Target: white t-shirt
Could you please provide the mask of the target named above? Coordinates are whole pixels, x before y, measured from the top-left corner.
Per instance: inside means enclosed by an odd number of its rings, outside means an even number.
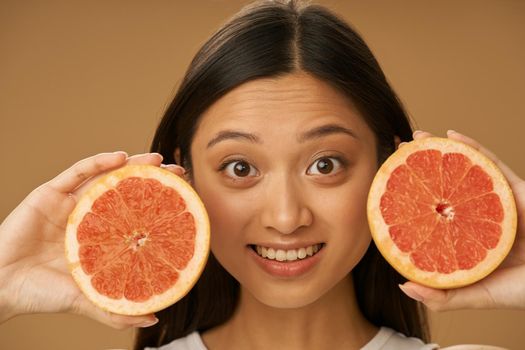
[[[420,339],[416,338],[408,337],[389,328],[385,327],[381,327],[379,331],[361,350],[433,350],[439,348],[437,344],[425,344]],[[198,332],[194,332],[185,337],[177,339],[168,344],[162,346],[158,348],[147,347],[145,350],[207,350]]]

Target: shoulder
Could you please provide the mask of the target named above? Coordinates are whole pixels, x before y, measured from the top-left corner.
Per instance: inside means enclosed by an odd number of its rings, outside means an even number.
[[[175,340],[158,348],[147,347],[143,350],[207,350],[201,338],[199,333],[196,331],[184,337]]]
[[[391,329],[386,327],[382,327],[373,339],[360,350],[394,350],[398,349],[411,350],[431,350],[439,348],[437,344],[426,344],[420,339],[406,336]]]

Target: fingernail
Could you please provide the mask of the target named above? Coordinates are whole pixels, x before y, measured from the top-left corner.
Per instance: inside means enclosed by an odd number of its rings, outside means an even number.
[[[414,130],[413,132],[413,136],[414,136],[423,132],[422,130]]]
[[[454,133],[458,133],[454,130],[450,130],[452,129],[448,130],[447,131],[447,135],[453,134]]]
[[[399,284],[399,288],[408,296],[413,299],[420,302],[423,302],[424,300],[423,296],[422,296],[410,287]]]
[[[156,318],[152,319],[154,320],[145,321],[134,326],[136,327],[145,328],[150,327],[158,323],[160,321]]]
[[[179,170],[184,174],[186,173],[185,169],[182,167],[178,165],[174,164],[168,164],[164,167],[171,169],[172,170]]]
[[[160,157],[161,161],[163,160],[163,156],[159,153],[153,152],[154,153],[150,153],[159,157]]]
[[[117,152],[113,152],[113,154],[122,155],[126,156],[126,157],[128,156],[127,152],[123,151],[115,151]]]

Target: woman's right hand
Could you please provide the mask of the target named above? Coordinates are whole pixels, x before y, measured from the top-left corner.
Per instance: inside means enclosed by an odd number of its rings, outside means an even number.
[[[118,315],[102,310],[90,302],[78,288],[69,271],[65,257],[64,236],[68,217],[74,208],[79,196],[91,181],[108,171],[129,164],[146,164],[161,166],[162,158],[159,154],[151,153],[129,157],[123,152],[99,154],[80,161],[51,180],[32,191],[9,215],[0,226],[0,323],[20,314],[39,313],[69,312],[87,316],[112,327],[119,329],[131,327],[147,327],[158,321],[154,315],[132,316]],[[175,164],[164,167],[180,176],[184,170]]]

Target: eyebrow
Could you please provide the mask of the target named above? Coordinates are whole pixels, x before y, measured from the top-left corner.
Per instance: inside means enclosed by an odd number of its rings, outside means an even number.
[[[248,141],[252,143],[262,143],[261,139],[257,135],[240,131],[232,130],[223,130],[216,135],[213,139],[209,141],[206,148],[209,148],[218,143],[222,141],[233,139],[242,139]]]
[[[323,137],[334,134],[345,134],[357,139],[356,134],[352,130],[337,124],[327,124],[312,129],[301,134],[297,137],[298,142],[302,143],[309,140]],[[254,143],[262,143],[260,137],[254,134],[236,130],[222,130],[215,137],[208,142],[206,148],[209,148],[222,141],[239,139]]]
[[[350,136],[356,139],[358,139],[357,135],[352,130],[337,124],[327,124],[312,129],[301,134],[298,138],[298,142],[302,143],[309,140],[323,137],[334,134],[345,134]]]

